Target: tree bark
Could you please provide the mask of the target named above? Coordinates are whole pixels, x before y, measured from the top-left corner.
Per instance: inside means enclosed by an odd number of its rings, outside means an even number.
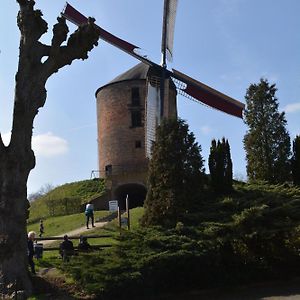
[[[96,45],[99,38],[99,31],[94,23],[94,19],[90,18],[88,23],[80,27],[68,38],[68,28],[64,18],[58,18],[58,23],[54,25],[51,45],[45,45],[39,42],[40,37],[47,32],[48,27],[39,10],[34,10],[35,1],[31,0],[17,0],[20,7],[18,15],[18,26],[21,32],[19,62],[16,80],[13,119],[10,144],[5,147],[0,133],[0,294],[10,294],[15,288],[14,284],[17,283],[17,288],[25,290],[28,295],[32,292],[32,288],[28,270],[26,222],[28,215],[29,203],[27,199],[27,182],[29,174],[35,165],[35,157],[31,147],[33,121],[39,110],[44,104],[46,100],[46,91],[45,86],[48,78],[64,66],[71,64],[74,59],[84,59],[88,57],[87,53]],[[67,45],[62,45],[63,41],[67,41]],[[42,57],[46,59],[42,63]]]

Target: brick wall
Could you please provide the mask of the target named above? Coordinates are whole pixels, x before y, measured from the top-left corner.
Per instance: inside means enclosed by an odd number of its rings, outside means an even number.
[[[120,186],[120,184],[135,183],[146,185],[146,181],[148,160],[145,154],[145,114],[146,80],[128,80],[107,85],[98,91],[97,96],[97,112],[98,134],[98,153],[100,176],[106,178],[105,168],[108,164],[112,166],[111,174],[108,178],[111,186],[107,188],[110,188],[112,196],[114,193],[114,189]],[[142,127],[138,127],[132,128],[131,111],[138,108],[132,106],[132,88],[139,88],[140,100],[140,107],[137,109],[141,111],[142,119]],[[176,89],[169,89],[166,84],[165,99],[165,115],[170,116],[177,115],[176,100]],[[136,147],[136,141],[141,141],[141,147]]]

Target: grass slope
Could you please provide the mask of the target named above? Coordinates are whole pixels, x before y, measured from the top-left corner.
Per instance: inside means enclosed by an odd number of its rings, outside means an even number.
[[[85,221],[86,221],[84,213],[80,213],[71,215],[63,216],[51,217],[49,218],[44,220],[44,224],[45,232],[44,237],[49,236],[54,236],[62,234],[76,229],[81,227],[85,225]],[[38,235],[39,231],[39,222],[35,222],[35,223],[30,224],[27,226],[27,230],[30,231],[35,231]],[[95,214],[95,219],[102,218],[107,216],[110,214],[109,211],[96,211]]]
[[[66,215],[66,204],[69,205],[69,209],[70,213],[80,212],[82,204],[95,197],[100,196],[105,192],[105,185],[103,180],[95,179],[93,180],[87,180],[64,184],[64,185],[57,187],[45,195],[38,199],[34,201],[30,204],[30,213],[28,223],[33,223],[40,219],[47,218],[51,216]]]
[[[124,230],[118,238],[118,242],[112,248],[75,257],[67,264],[62,265],[55,257],[49,257],[44,261],[45,267],[53,266],[58,268],[70,276],[88,292],[97,295],[98,299],[143,299],[151,296],[155,299],[166,293],[176,294],[190,290],[198,290],[223,286],[235,286],[240,284],[270,280],[300,275],[300,258],[298,250],[300,246],[300,189],[286,185],[268,185],[264,183],[255,184],[236,184],[234,192],[227,196],[216,195],[209,191],[200,199],[198,209],[188,212],[175,228],[167,229],[159,227],[140,228],[138,222],[143,212],[142,208],[131,210],[131,232]],[[110,230],[117,229],[113,225]]]

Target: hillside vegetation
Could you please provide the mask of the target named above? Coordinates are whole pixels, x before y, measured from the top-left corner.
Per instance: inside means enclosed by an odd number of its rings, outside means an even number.
[[[30,213],[28,222],[32,223],[42,218],[46,218],[56,216],[67,215],[81,212],[83,209],[83,204],[88,201],[94,198],[102,195],[105,191],[105,187],[104,180],[100,179],[95,179],[91,180],[87,180],[64,184],[64,185],[57,187],[41,197],[30,203]]]
[[[170,292],[174,294],[178,292],[263,281],[282,278],[286,279],[300,275],[300,258],[299,254],[300,242],[300,189],[286,185],[269,185],[265,183],[249,184],[238,183],[234,185],[234,191],[230,194],[225,196],[217,195],[207,188],[203,193],[201,200],[198,204],[198,208],[186,213],[174,227],[167,229],[159,226],[139,227],[137,221],[144,209],[139,208],[133,214],[135,227],[129,232],[123,231],[115,245],[109,249],[76,257],[67,264],[60,264],[54,258],[47,261],[47,265],[53,265],[65,272],[90,293],[97,295],[98,299],[142,299],[150,296],[157,297]]]

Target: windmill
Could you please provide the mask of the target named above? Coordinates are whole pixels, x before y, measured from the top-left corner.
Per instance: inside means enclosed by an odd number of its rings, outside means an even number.
[[[166,61],[172,59],[172,54],[175,19],[178,0],[164,0],[164,6],[163,23],[161,52],[162,50],[162,63],[158,64],[137,53],[139,47],[124,40],[110,33],[99,26],[100,38],[139,60],[157,71],[160,75],[158,82],[150,84],[149,87],[155,85],[156,91],[155,96],[149,97],[149,92],[146,104],[146,156],[151,157],[151,145],[155,138],[155,133],[156,127],[160,122],[161,117],[164,116],[165,78],[171,78],[175,84],[178,93],[188,98],[197,102],[239,118],[242,118],[242,113],[244,108],[244,104],[210,87],[199,81],[194,79],[179,71],[174,69],[168,70]],[[62,13],[63,17],[78,26],[88,22],[88,18],[67,3]]]

